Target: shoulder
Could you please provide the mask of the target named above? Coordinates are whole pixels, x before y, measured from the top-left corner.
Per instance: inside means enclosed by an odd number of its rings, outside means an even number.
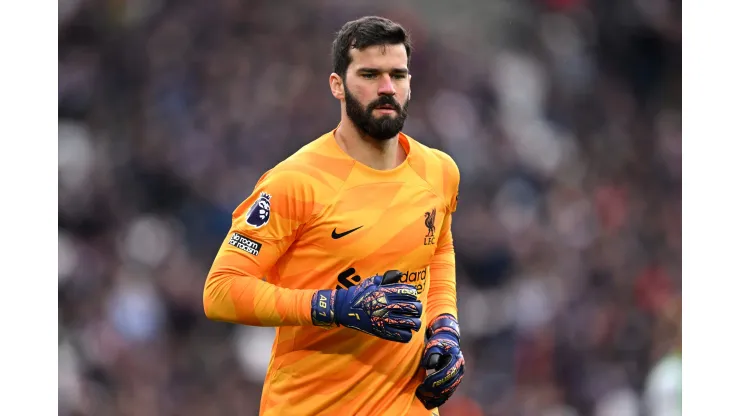
[[[411,162],[412,167],[421,176],[433,187],[435,191],[443,195],[445,199],[451,207],[453,211],[455,210],[460,181],[460,171],[456,163],[452,157],[444,151],[432,148],[421,143],[406,135],[414,153]]]
[[[328,142],[330,135],[324,135],[305,145],[264,174],[260,181],[266,181],[280,188],[291,189],[296,192],[309,193],[316,197],[320,197],[328,193],[333,193],[343,185],[352,170],[353,162],[336,156]]]
[[[436,149],[429,148],[429,151],[438,162],[441,167],[443,174],[458,183],[460,179],[460,172],[458,167],[456,163],[452,157],[446,153],[440,150]]]
[[[352,166],[345,161],[333,157],[326,147],[325,135],[307,144],[263,174],[259,179],[252,192],[240,206],[235,215],[243,214],[256,204],[268,204],[273,211],[295,219],[305,221],[331,201],[348,176]]]
[[[460,172],[456,163],[452,157],[444,151],[430,147],[406,135],[413,152],[415,153],[413,157],[419,164],[424,165],[425,171],[429,171],[430,175],[442,173],[443,175],[448,176],[452,179],[459,181],[460,176]]]

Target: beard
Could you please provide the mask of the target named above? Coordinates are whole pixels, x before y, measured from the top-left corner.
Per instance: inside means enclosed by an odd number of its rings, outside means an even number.
[[[364,135],[378,141],[386,141],[396,136],[403,128],[407,115],[407,110],[409,102],[408,98],[402,107],[392,96],[386,95],[381,96],[376,100],[364,107],[345,87],[345,94],[346,110],[347,114],[350,119]],[[396,113],[395,118],[391,115],[385,114],[380,117],[375,117],[372,110],[385,105],[392,106]]]

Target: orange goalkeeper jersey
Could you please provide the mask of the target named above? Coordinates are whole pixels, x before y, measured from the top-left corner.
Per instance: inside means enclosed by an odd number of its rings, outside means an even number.
[[[402,134],[398,138],[408,156],[399,167],[384,171],[374,170],[350,158],[337,144],[332,131],[310,143],[262,176],[251,195],[234,211],[232,227],[223,243],[207,278],[204,293],[204,309],[211,319],[250,325],[278,327],[259,407],[262,415],[432,415],[415,396],[415,390],[426,375],[420,364],[424,343],[423,330],[430,318],[446,312],[456,316],[455,263],[451,232],[451,214],[456,210],[459,172],[452,158],[440,151],[429,148]],[[388,341],[345,327],[326,329],[313,326],[311,319],[311,296],[316,290],[349,287],[374,274],[381,274],[390,269],[402,270],[402,282],[416,286],[423,306],[422,329],[406,344]]]

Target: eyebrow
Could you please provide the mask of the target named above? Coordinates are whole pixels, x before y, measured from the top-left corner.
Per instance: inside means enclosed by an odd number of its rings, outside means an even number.
[[[356,71],[359,73],[363,73],[376,74],[382,72],[376,68],[360,68]],[[409,70],[405,68],[395,68],[390,71],[390,72],[394,74],[408,74]]]

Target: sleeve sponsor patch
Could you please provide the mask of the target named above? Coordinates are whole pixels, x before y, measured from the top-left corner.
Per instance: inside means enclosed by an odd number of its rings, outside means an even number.
[[[255,256],[259,254],[262,244],[251,239],[236,232],[234,232],[229,240],[229,245],[233,246]]]

